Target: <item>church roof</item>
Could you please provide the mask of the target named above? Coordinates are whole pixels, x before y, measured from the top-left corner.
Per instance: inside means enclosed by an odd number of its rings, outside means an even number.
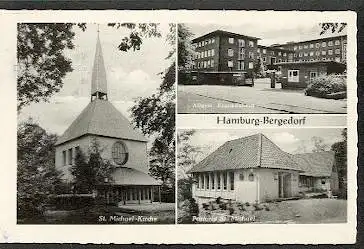
[[[199,172],[203,172],[223,170],[229,170],[247,168],[267,168],[282,169],[302,171],[303,169],[292,159],[290,154],[283,151],[263,134],[259,133],[254,135],[240,138],[225,143],[192,168],[188,173]]]
[[[73,122],[64,133],[57,141],[56,145],[58,145],[81,136],[88,134],[119,138],[140,141],[147,142],[147,139],[141,134],[135,130],[133,128],[129,122],[109,101],[105,100],[96,99],[91,101],[81,113]]]
[[[91,101],[81,113],[73,122],[55,144],[58,145],[82,136],[88,134],[103,136],[147,142],[146,138],[142,134],[135,130],[133,128],[129,122],[107,99],[107,87],[106,74],[99,36],[98,35],[94,65],[92,73]]]

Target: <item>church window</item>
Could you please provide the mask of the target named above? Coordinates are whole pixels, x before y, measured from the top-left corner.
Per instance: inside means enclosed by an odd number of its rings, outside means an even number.
[[[68,151],[68,165],[72,165],[73,163],[73,151],[71,147]]]
[[[128,153],[127,148],[124,142],[120,141],[116,141],[118,142],[115,142],[112,148],[112,157],[115,163],[119,165],[123,165],[127,162],[128,158]]]
[[[66,162],[66,151],[62,151],[63,161],[63,165],[64,167],[67,163]]]

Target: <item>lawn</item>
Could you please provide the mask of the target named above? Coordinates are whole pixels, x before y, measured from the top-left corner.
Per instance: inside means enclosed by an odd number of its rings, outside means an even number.
[[[141,210],[125,209],[114,206],[96,205],[94,206],[71,210],[47,210],[44,215],[45,216],[35,218],[18,220],[18,224],[174,224],[175,218],[174,203],[172,208],[166,208],[161,210],[156,208],[149,210]]]
[[[325,199],[306,199],[287,201],[272,203],[269,204],[270,211],[263,210],[256,212],[256,222],[269,223],[345,223],[347,218],[347,200],[329,199]]]
[[[232,204],[226,208],[222,208],[217,205],[216,204],[211,212],[210,206],[205,208],[200,207],[199,218],[192,223],[295,223],[300,224],[341,223],[345,223],[347,218],[347,200],[330,199],[326,198],[324,199],[305,199],[284,201],[278,202],[264,203],[256,205],[250,205],[235,203]]]

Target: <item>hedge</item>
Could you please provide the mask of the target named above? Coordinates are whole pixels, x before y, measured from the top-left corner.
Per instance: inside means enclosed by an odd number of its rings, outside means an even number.
[[[320,76],[314,79],[312,83],[308,85],[306,89],[305,90],[305,95],[322,98],[335,98],[333,99],[345,98],[347,89],[346,79],[342,77],[340,77],[336,75],[323,75],[325,76]]]

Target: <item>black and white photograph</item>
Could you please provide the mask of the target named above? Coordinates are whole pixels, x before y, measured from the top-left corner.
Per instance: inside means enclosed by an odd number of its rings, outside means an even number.
[[[208,130],[178,130],[178,223],[187,224],[255,223],[313,224],[334,223],[346,223],[347,219],[347,129],[328,128],[289,129]]]
[[[305,21],[293,19],[287,22],[277,22],[273,19],[265,19],[253,18],[240,24],[229,25],[209,23],[205,24],[193,23],[183,23],[178,25],[178,48],[180,52],[178,60],[178,113],[185,114],[208,113],[302,113],[343,114],[347,113],[347,22],[337,22],[317,23],[309,20]]]
[[[175,224],[175,217],[175,51],[176,25],[166,23],[114,23],[102,24],[88,23],[17,23],[17,100],[18,116],[17,139],[17,224]]]

